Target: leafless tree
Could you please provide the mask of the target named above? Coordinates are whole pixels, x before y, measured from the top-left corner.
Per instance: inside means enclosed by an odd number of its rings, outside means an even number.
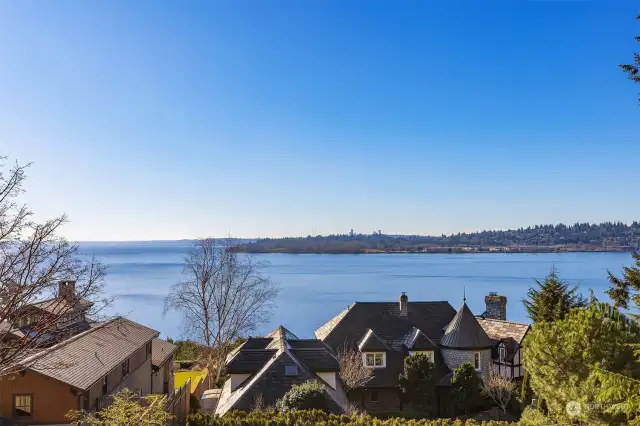
[[[481,388],[482,392],[493,400],[503,411],[505,413],[516,391],[516,383],[511,379],[500,374],[495,368],[491,368],[488,375],[484,379]]]
[[[78,246],[57,235],[59,230],[67,221],[65,214],[39,224],[35,222],[28,207],[17,200],[24,191],[23,187],[30,164],[8,166],[6,157],[0,157],[0,377],[14,372],[26,366],[18,362],[37,352],[52,335],[60,337],[61,329],[80,309],[84,312],[91,308],[95,311],[104,307],[107,301],[95,300],[102,292],[105,267],[94,259],[82,260],[78,252]],[[69,290],[59,298],[58,291],[63,288]],[[60,281],[66,281],[69,287],[58,286]]]
[[[338,359],[340,369],[339,376],[347,392],[365,385],[373,378],[373,369],[365,366],[360,352],[352,348],[346,343],[342,347],[338,348],[336,355]]]
[[[183,281],[172,286],[165,300],[165,313],[170,310],[182,311],[186,334],[206,346],[208,368],[216,375],[210,374],[218,381],[226,358],[238,338],[245,337],[260,325],[268,321],[275,306],[275,300],[280,289],[263,273],[266,263],[254,261],[249,255],[243,255],[232,251],[233,243],[230,238],[219,240],[208,238],[195,241],[185,260],[183,271]]]

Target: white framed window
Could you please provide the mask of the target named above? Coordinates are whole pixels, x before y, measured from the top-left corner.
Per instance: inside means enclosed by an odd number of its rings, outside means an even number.
[[[363,362],[366,367],[377,368],[384,368],[386,365],[386,354],[383,352],[364,352],[363,355]]]
[[[474,352],[474,366],[475,370],[480,371],[481,369],[481,353],[479,352]]]
[[[500,346],[499,349],[499,362],[503,363],[505,362],[505,358],[506,350],[504,346]]]
[[[434,364],[435,364],[435,356],[434,351],[409,351],[410,355],[418,354],[419,353],[427,355],[429,358],[431,363]]]

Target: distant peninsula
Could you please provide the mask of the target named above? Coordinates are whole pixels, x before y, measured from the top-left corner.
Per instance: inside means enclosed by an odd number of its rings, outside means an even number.
[[[245,253],[340,254],[375,253],[462,253],[507,252],[539,253],[544,252],[610,252],[640,250],[640,222],[634,221],[631,225],[620,222],[606,222],[598,224],[585,223],[548,225],[538,225],[525,228],[505,230],[490,230],[478,232],[435,236],[407,235],[388,235],[378,231],[368,234],[355,233],[352,229],[348,234],[318,236],[275,238],[266,238],[240,244],[234,247],[234,251]]]

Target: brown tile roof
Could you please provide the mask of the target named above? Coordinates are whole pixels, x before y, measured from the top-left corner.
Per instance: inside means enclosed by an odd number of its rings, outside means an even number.
[[[70,311],[76,309],[84,310],[89,308],[94,304],[88,300],[81,298],[74,302],[70,302],[65,299],[60,297],[55,298],[46,300],[28,305],[29,306],[44,310],[52,314],[56,315],[62,312]]]
[[[478,316],[477,320],[488,336],[493,340],[512,339],[516,341],[516,343],[521,344],[526,334],[530,328],[529,324],[497,319],[482,318]]]
[[[177,347],[171,343],[161,339],[155,338],[152,342],[152,365],[155,367],[159,367],[163,365],[171,356],[177,349]]]
[[[141,347],[159,335],[157,331],[123,318],[119,317],[99,325],[21,361],[22,365],[29,369],[82,390],[86,390],[94,383],[114,369]]]

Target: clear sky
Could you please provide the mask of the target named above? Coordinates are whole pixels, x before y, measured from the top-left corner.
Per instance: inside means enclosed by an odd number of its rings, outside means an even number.
[[[245,237],[301,235],[350,231],[435,234],[546,223],[640,219],[640,159],[638,90],[616,66],[631,59],[640,25],[634,19],[640,10],[638,1],[323,1],[58,1],[0,2],[0,153],[22,162],[33,161],[24,198],[41,219],[65,212],[71,217],[63,235],[76,240],[126,240],[175,239],[232,234]]]

